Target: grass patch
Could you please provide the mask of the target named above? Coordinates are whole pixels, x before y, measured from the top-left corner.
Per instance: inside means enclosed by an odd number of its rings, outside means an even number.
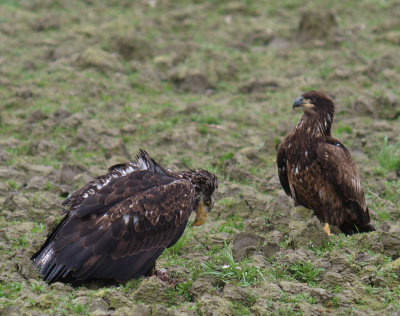
[[[396,170],[394,171],[399,171],[400,169],[400,142],[392,144],[388,144],[388,138],[384,136],[382,147],[378,155],[377,159],[380,165],[384,168],[389,171]]]
[[[244,287],[260,283],[261,281],[265,280],[262,270],[252,264],[251,260],[246,258],[238,262],[233,259],[232,250],[225,244],[224,248],[221,252],[216,254],[214,258],[215,261],[207,262],[203,262],[203,271],[199,274],[211,276],[220,282],[225,283],[231,282]]]
[[[306,283],[312,285],[316,284],[319,280],[319,276],[323,269],[315,267],[311,262],[307,261],[305,262],[299,262],[291,265],[288,270],[292,275],[294,278],[301,282]]]

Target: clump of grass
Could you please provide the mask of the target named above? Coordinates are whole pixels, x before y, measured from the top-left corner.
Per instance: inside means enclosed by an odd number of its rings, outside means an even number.
[[[0,286],[0,298],[13,299],[17,298],[19,296],[19,292],[23,289],[23,284],[19,282],[11,282],[9,283],[1,283]]]
[[[216,278],[219,282],[224,283],[233,282],[240,286],[244,287],[259,283],[265,280],[264,276],[261,270],[257,267],[251,264],[250,260],[246,258],[238,262],[236,262],[233,258],[231,249],[225,244],[224,249],[219,253],[215,253],[215,261],[203,263],[204,271],[199,275],[208,275]]]
[[[388,143],[388,139],[385,135],[383,142],[383,145],[381,150],[379,153],[378,158],[377,156],[378,161],[382,167],[389,171],[395,170],[396,171],[400,171],[400,143],[390,144]]]
[[[305,262],[298,262],[294,264],[293,264],[289,267],[289,271],[292,275],[293,277],[299,281],[309,284],[315,284],[318,280],[319,282],[319,275],[320,273],[323,269],[315,267],[311,262],[307,261]]]

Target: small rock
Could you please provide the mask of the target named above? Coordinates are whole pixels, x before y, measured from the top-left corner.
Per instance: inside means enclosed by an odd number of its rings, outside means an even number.
[[[115,41],[115,49],[124,59],[128,60],[133,59],[140,60],[144,60],[152,57],[152,51],[149,43],[142,37],[135,34],[129,34],[125,35],[121,34]]]
[[[26,189],[42,190],[45,185],[48,181],[48,179],[44,177],[39,176],[35,176],[31,178],[30,178],[27,183],[26,185]]]
[[[280,251],[281,248],[280,248],[279,244],[271,242],[267,242],[264,246],[262,250],[265,257],[268,258],[275,255],[276,253]]]
[[[342,284],[343,280],[343,276],[339,273],[331,271],[328,271],[325,275],[324,280],[323,278],[323,283],[333,287],[333,286]]]
[[[2,315],[13,316],[17,316],[21,315],[21,313],[19,307],[12,305],[7,305],[9,306],[4,306],[0,308],[0,314]]]
[[[17,89],[15,92],[15,96],[18,97],[25,99],[28,99],[33,97],[34,93],[29,89],[24,88],[22,89]]]
[[[268,81],[269,80],[263,80],[253,79],[241,87],[239,90],[242,93],[248,93],[246,94],[253,93],[263,93],[267,91],[273,91],[279,88],[279,83],[276,81],[272,80]]]
[[[176,86],[178,90],[183,92],[200,93],[204,93],[214,88],[208,79],[206,75],[202,72],[198,70],[194,69],[180,68],[181,69],[175,68],[170,72],[169,78]]]
[[[198,302],[199,304],[199,310],[202,315],[217,316],[229,316],[233,315],[233,308],[232,303],[228,300],[220,297],[214,296],[208,295],[210,294],[205,294],[200,298]]]
[[[295,249],[302,246],[309,247],[320,247],[329,241],[329,237],[323,229],[319,220],[315,217],[306,222],[298,221],[289,223],[290,229],[289,235],[290,243]]]
[[[35,21],[32,26],[33,30],[40,32],[52,29],[58,29],[60,26],[59,18],[54,16],[46,16],[48,17],[43,17]]]
[[[325,39],[329,37],[335,29],[337,25],[336,16],[330,11],[308,10],[302,15],[299,25],[298,32],[298,36],[300,40],[305,41],[319,39]]]
[[[77,165],[73,165],[63,164],[59,173],[59,181],[61,184],[65,184],[70,185],[74,184],[74,180],[77,175],[82,173],[86,170],[82,167]]]
[[[244,305],[247,306],[252,305],[250,301],[249,300],[251,297],[250,292],[248,289],[236,286],[237,285],[229,284],[229,283],[225,285],[222,295],[222,298],[224,298],[231,301],[232,302],[239,302]]]
[[[133,298],[140,301],[151,304],[156,303],[162,303],[166,304],[170,303],[170,298],[166,292],[167,285],[154,276],[149,278],[144,279],[136,290],[133,294]]]
[[[114,55],[106,52],[100,49],[94,48],[89,47],[84,51],[80,54],[76,61],[77,66],[84,69],[89,68],[94,68],[100,71],[113,70],[118,71],[122,71],[123,69],[119,62],[117,57]]]
[[[265,239],[252,233],[241,232],[235,236],[233,240],[232,253],[234,260],[241,260],[245,258],[250,258],[254,254],[260,250],[263,244]]]
[[[381,239],[383,246],[383,253],[388,256],[390,256],[395,259],[399,258],[400,250],[400,238],[399,234],[390,233],[384,232],[379,232],[381,237]]]
[[[38,110],[32,112],[28,117],[26,121],[26,122],[30,124],[35,123],[36,123],[43,120],[47,118],[46,115],[44,115],[42,111]]]
[[[209,289],[213,287],[213,280],[208,277],[200,277],[194,281],[189,291],[189,292],[195,300],[196,300],[205,294],[208,293]]]

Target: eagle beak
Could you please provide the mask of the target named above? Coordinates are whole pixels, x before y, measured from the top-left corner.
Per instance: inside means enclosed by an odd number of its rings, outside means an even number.
[[[303,104],[303,98],[304,100],[303,96],[301,96],[296,99],[295,100],[293,103],[293,109],[295,109],[297,107],[301,107]]]
[[[194,223],[193,221],[192,226],[199,226],[205,223],[206,219],[208,215],[208,208],[204,206],[203,202],[200,202],[200,205],[196,213],[196,217]]]
[[[310,99],[304,98],[303,96],[299,96],[294,102],[293,105],[293,109],[295,109],[297,107],[302,107],[304,109],[308,108],[309,109],[314,108],[315,105],[312,103]]]

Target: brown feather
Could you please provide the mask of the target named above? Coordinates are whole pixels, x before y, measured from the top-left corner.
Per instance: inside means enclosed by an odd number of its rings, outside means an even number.
[[[212,200],[217,187],[217,178],[203,169],[177,173],[167,170],[158,165],[146,152],[140,151],[136,161],[111,167],[107,175],[100,176],[72,194],[64,203],[69,209],[64,219],[50,235],[43,246],[31,259],[39,269],[45,280],[53,282],[58,280],[72,282],[89,279],[104,278],[122,281],[141,276],[151,268],[164,249],[172,245],[181,237],[192,211],[196,211],[201,200],[207,199]]]
[[[331,136],[331,126],[334,115],[334,102],[322,92],[308,91],[296,100],[293,106],[302,106],[301,101],[306,102],[303,115],[294,129],[283,141],[278,147],[277,160],[279,178],[285,192],[293,198],[295,205],[301,205],[314,210],[317,217],[323,222],[338,226],[347,234],[375,230],[370,223],[369,212],[365,202],[364,194],[355,164],[350,154],[344,145]]]

